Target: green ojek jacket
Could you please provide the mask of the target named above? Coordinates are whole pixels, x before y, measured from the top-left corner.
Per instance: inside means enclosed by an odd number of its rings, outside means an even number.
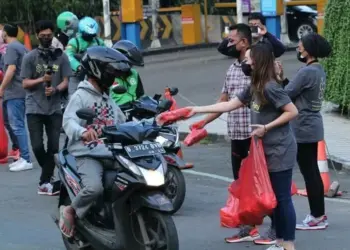
[[[131,73],[126,79],[124,78],[117,78],[115,79],[115,83],[112,85],[119,85],[123,86],[127,89],[127,93],[123,94],[116,94],[112,92],[114,91],[110,91],[110,95],[113,100],[114,100],[116,104],[121,105],[138,99],[138,94],[139,76],[138,72],[134,69],[131,69]]]
[[[80,62],[75,58],[75,55],[84,53],[85,52],[87,48],[94,46],[105,46],[104,42],[101,38],[97,37],[95,38],[90,42],[86,41],[82,38],[80,34],[77,34],[75,38],[70,39],[66,47],[65,53],[66,53],[69,59],[71,67],[73,71],[77,71],[78,67],[80,66]]]

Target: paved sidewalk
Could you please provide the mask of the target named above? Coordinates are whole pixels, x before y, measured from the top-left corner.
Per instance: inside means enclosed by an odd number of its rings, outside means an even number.
[[[349,152],[350,144],[350,120],[343,117],[335,113],[327,112],[323,112],[323,118],[325,130],[325,137],[329,152],[328,153],[328,157],[333,163],[337,169],[346,170],[350,171],[350,156]],[[209,124],[206,128],[210,136],[210,140],[214,142],[220,142],[218,141],[228,140],[227,134],[226,123],[226,114],[223,114],[220,118]],[[188,120],[179,122],[179,130],[183,137],[187,135],[189,131],[189,125],[196,121],[200,120],[203,116],[197,116]]]

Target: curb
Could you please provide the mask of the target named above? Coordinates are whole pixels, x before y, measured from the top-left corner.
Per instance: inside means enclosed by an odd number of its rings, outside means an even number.
[[[328,157],[328,163],[329,169],[334,171],[334,167],[337,171],[342,171],[350,175],[350,164],[335,157],[331,155],[329,156]],[[208,135],[206,138],[206,140],[210,141],[210,144],[228,143],[230,140],[227,135],[221,135],[214,133],[208,133]],[[181,132],[180,130],[179,134],[180,136],[180,140],[183,141],[186,137],[188,134],[188,132]]]
[[[215,43],[211,43],[205,44],[206,43],[201,44],[189,45],[181,45],[170,47],[161,48],[157,49],[151,49],[143,51],[143,56],[148,56],[159,55],[169,53],[179,52],[183,51],[199,49],[211,48],[215,48],[221,43],[216,42]],[[295,51],[297,47],[296,45],[286,45],[286,52]]]

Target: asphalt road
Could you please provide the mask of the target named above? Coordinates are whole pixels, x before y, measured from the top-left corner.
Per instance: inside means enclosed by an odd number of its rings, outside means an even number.
[[[230,158],[228,145],[222,144],[214,145],[200,145],[185,149],[186,160],[195,162],[196,168],[191,172],[185,174],[187,185],[187,196],[184,206],[174,218],[178,230],[181,250],[214,250],[245,249],[249,248],[261,250],[266,248],[244,243],[236,245],[231,245],[224,243],[223,238],[232,234],[235,230],[221,228],[219,224],[219,210],[225,203],[227,196],[228,178],[232,177],[229,160]],[[57,207],[57,197],[43,197],[36,194],[37,181],[40,170],[36,164],[35,170],[17,173],[10,173],[5,165],[0,167],[0,250],[61,250],[65,249],[61,240],[59,231],[51,219],[50,215]],[[224,74],[230,63],[228,59],[218,56],[214,49],[145,58],[148,65],[140,71],[148,93],[155,93],[161,91],[164,86],[178,86],[182,94],[196,103],[202,104],[214,102],[222,86]],[[326,231],[312,232],[297,232],[297,249],[308,250],[349,249],[350,240],[346,231],[350,210],[350,201],[346,196],[342,199],[327,200],[326,205],[330,226]],[[290,77],[301,64],[296,64],[295,53],[289,53],[282,59],[286,69],[286,75]],[[302,197],[293,197],[299,222],[308,212],[307,200]],[[340,182],[344,190],[350,190],[350,180],[346,174],[340,172]],[[296,169],[295,180],[298,186],[302,186],[302,179]],[[189,105],[183,100],[178,98],[180,105]],[[266,227],[270,221],[266,221],[262,228]]]

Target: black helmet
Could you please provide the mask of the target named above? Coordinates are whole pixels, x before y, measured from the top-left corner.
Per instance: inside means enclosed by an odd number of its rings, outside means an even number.
[[[143,58],[142,53],[137,47],[136,45],[131,42],[127,40],[121,40],[114,44],[112,48],[124,54],[130,61],[133,65],[140,66],[144,66],[144,62]]]
[[[110,86],[114,83],[115,78],[130,71],[131,67],[130,62],[126,56],[119,52],[113,49],[105,47],[99,46],[92,46],[94,47],[89,47],[81,60],[81,64],[88,77],[94,78],[103,90],[108,90]]]

